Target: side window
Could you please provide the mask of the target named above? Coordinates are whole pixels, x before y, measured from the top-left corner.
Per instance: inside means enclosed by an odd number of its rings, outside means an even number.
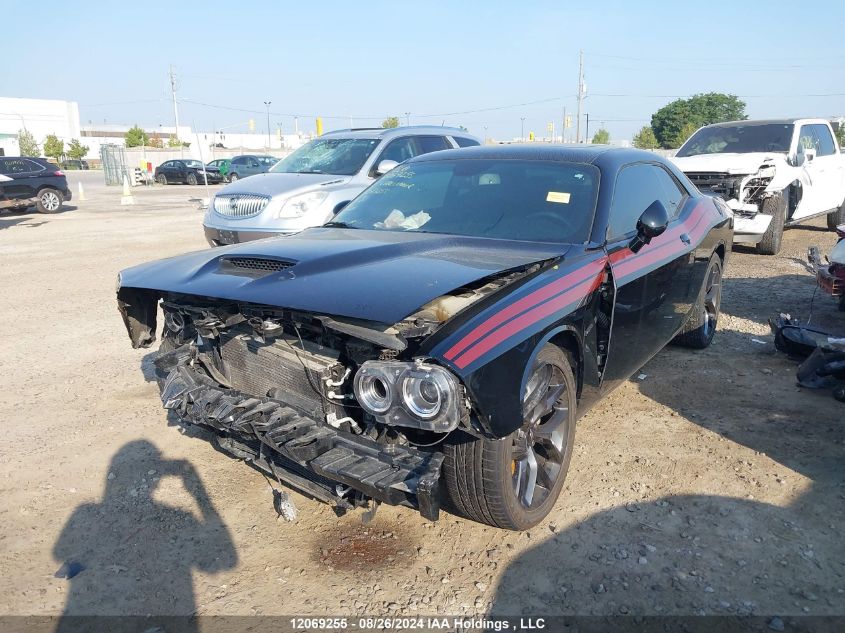
[[[242,165],[243,161],[243,159],[239,157],[234,159],[233,158],[230,164],[232,166],[238,166]]]
[[[406,137],[393,140],[389,143],[376,162],[376,165],[384,160],[392,160],[401,163],[417,155],[418,154],[413,137]]]
[[[480,144],[479,142],[473,139],[462,137],[452,137],[458,146],[462,148],[465,147],[479,146]]]
[[[34,170],[30,162],[24,159],[16,158],[8,158],[3,162],[5,163],[3,173],[10,174],[17,174],[28,173]]]
[[[658,181],[665,197],[661,199],[672,221],[679,216],[686,193],[682,189],[671,175],[665,169],[655,166],[654,170]]]
[[[7,165],[7,159],[1,158],[0,159],[0,174],[6,174],[10,173],[10,171]]]
[[[812,126],[815,131],[815,135],[819,143],[818,156],[823,156],[835,154],[835,145],[829,128],[823,124],[813,124]]]
[[[419,154],[424,154],[449,149],[453,149],[445,137],[435,136],[421,136],[417,138],[419,150]]]
[[[671,217],[675,217],[682,198],[681,192],[669,175],[661,167],[651,164],[642,163],[630,165],[622,169],[617,178],[610,211],[607,234],[607,239],[611,242],[634,232],[639,218],[649,205],[658,199],[663,203]],[[672,187],[660,180],[664,177],[669,181]]]
[[[160,165],[161,169],[162,168],[168,169],[172,167],[172,161],[167,161]]]
[[[815,134],[814,125],[802,125],[799,134],[799,146],[805,149],[815,149],[818,155],[819,152],[819,141]]]
[[[35,172],[44,171],[46,168],[42,165],[34,161],[28,160],[24,161],[24,169],[28,172]]]

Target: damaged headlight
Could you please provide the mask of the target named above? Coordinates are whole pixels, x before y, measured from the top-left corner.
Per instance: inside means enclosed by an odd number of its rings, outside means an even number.
[[[381,422],[388,425],[409,427],[438,432],[447,432],[456,428],[460,420],[460,386],[456,377],[444,368],[420,362],[378,361],[366,361],[356,373],[354,384],[355,395],[360,405]]]

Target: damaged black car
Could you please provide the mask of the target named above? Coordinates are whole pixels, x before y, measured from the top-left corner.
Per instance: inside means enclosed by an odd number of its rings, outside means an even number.
[[[220,447],[300,490],[341,510],[387,503],[412,507],[434,520],[441,508],[501,528],[526,529],[548,515],[561,491],[572,453],[577,418],[671,341],[702,349],[711,343],[719,316],[722,274],[732,237],[732,218],[723,201],[702,195],[676,167],[652,153],[624,149],[508,146],[443,151],[410,160],[385,175],[326,224],[294,235],[193,253],[126,269],[118,278],[118,304],[134,347],[149,347],[156,339],[159,308],[163,314],[160,352],[155,363],[163,404],[187,422],[213,429]]]

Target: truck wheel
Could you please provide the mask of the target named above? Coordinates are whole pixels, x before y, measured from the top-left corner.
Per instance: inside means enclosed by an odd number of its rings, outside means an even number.
[[[771,215],[772,219],[767,230],[764,234],[761,240],[757,245],[757,253],[765,255],[775,255],[780,252],[786,212],[786,201],[782,195],[776,195],[764,199],[761,209],[761,213],[767,215]]]
[[[682,330],[672,341],[676,344],[695,349],[703,349],[709,346],[714,336],[720,312],[721,294],[722,264],[720,256],[714,253],[709,263],[704,282],[693,310]]]
[[[541,349],[534,362],[523,402],[524,417],[522,427],[500,440],[483,439],[464,434],[454,434],[444,448],[443,478],[447,502],[453,511],[470,519],[497,527],[514,530],[524,530],[536,525],[551,511],[561,491],[571,458],[575,432],[576,386],[570,359],[564,351],[548,343]]]
[[[828,229],[832,230],[836,230],[837,226],[845,224],[845,201],[843,201],[838,210],[831,213],[827,215],[827,223]]]
[[[50,188],[45,188],[38,193],[36,205],[38,212],[46,214],[56,213],[60,211],[63,203],[63,197],[60,191]]]

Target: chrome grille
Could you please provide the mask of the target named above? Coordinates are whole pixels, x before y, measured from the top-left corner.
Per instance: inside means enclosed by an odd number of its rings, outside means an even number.
[[[254,194],[219,194],[214,197],[213,203],[215,212],[225,217],[238,218],[245,218],[257,215],[266,207],[270,200],[269,196]]]

